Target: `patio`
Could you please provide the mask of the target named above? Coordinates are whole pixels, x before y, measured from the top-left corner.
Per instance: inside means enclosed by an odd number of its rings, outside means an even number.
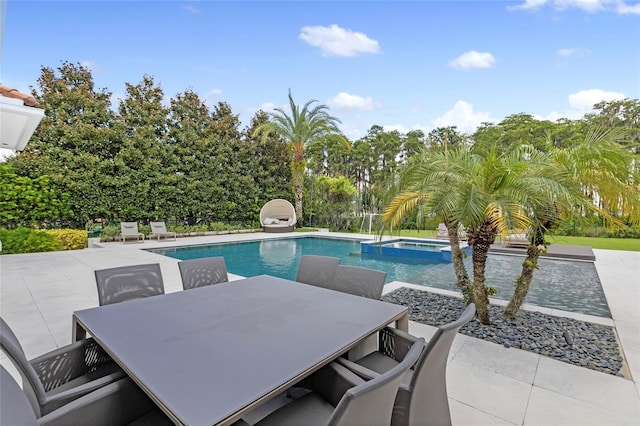
[[[448,370],[448,386],[453,423],[457,425],[479,425],[601,424],[640,425],[640,253],[594,250],[597,268],[629,368],[630,380],[578,367],[514,348],[509,348],[458,334],[452,348]],[[177,260],[140,250],[146,248],[272,238],[274,234],[256,233],[196,237],[167,242],[147,241],[143,243],[104,243],[100,247],[77,251],[0,256],[0,310],[4,319],[11,325],[24,347],[27,357],[31,358],[71,342],[71,312],[98,305],[93,270],[142,263],[160,263],[167,293],[182,289]],[[430,338],[435,328],[410,322],[411,334]],[[405,284],[395,282],[385,286],[386,292]],[[0,360],[5,367],[8,363],[4,355]],[[230,280],[241,278],[230,273]]]

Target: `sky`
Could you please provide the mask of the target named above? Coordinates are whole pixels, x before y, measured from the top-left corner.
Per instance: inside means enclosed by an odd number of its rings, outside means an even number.
[[[42,67],[56,69],[65,61],[83,64],[91,70],[96,88],[111,91],[114,109],[125,94],[125,83],[138,84],[147,73],[163,88],[166,105],[172,97],[187,90],[195,91],[212,109],[220,100],[228,103],[245,127],[258,109],[270,112],[277,107],[286,107],[288,90],[299,105],[313,99],[330,107],[330,113],[341,121],[340,128],[352,141],[364,136],[373,124],[404,133],[418,128],[426,133],[437,127],[456,126],[461,132],[472,133],[482,122],[498,122],[512,114],[527,113],[539,119],[580,118],[598,101],[640,97],[640,0],[394,1],[90,1],[56,1],[0,0],[4,2],[0,82],[27,93],[36,86]]]

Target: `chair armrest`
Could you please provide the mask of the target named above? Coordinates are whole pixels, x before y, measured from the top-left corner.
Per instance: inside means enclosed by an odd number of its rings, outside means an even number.
[[[95,371],[101,366],[113,361],[103,349],[91,338],[88,338],[62,347],[29,361],[38,375],[46,392],[55,388],[76,378]]]
[[[49,412],[64,406],[77,399],[93,392],[97,390],[121,380],[127,377],[123,371],[119,371],[113,373],[74,387],[64,391],[50,395],[48,394],[46,399],[44,412]]]
[[[126,378],[101,388],[69,403],[37,419],[40,425],[50,426],[82,424],[103,425],[120,425],[127,424],[140,417],[151,410],[155,405],[130,379]]]
[[[365,380],[370,380],[375,378],[379,376],[380,374],[356,363],[341,357],[336,360],[337,363],[343,366],[360,377]]]
[[[401,362],[413,345],[417,340],[417,338],[403,331],[390,327],[386,327],[379,332],[379,351],[394,360]]]
[[[335,407],[347,390],[359,384],[366,383],[364,380],[343,366],[333,362],[316,372],[312,377],[313,381],[312,390],[317,393]]]

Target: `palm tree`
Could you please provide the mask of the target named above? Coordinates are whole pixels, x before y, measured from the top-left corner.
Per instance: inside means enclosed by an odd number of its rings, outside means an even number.
[[[333,133],[341,134],[337,126],[341,121],[328,113],[328,106],[321,104],[311,107],[318,100],[308,100],[301,109],[295,102],[289,89],[288,97],[290,106],[290,114],[280,108],[276,108],[274,113],[269,113],[271,121],[258,126],[253,133],[253,137],[260,136],[262,141],[266,140],[269,135],[278,135],[289,142],[293,157],[291,164],[295,195],[295,208],[298,224],[303,222],[302,201],[304,174],[306,165],[305,154],[305,148],[312,141],[320,137]]]
[[[569,148],[552,150],[547,154],[538,154],[545,158],[531,165],[539,174],[545,176],[545,186],[534,186],[532,190],[543,191],[545,196],[535,198],[545,201],[541,204],[529,206],[532,223],[529,233],[532,241],[527,248],[527,256],[522,266],[521,274],[516,280],[514,294],[504,311],[504,316],[508,318],[515,317],[528,292],[535,271],[538,267],[538,258],[546,249],[544,236],[562,214],[569,214],[579,218],[589,213],[596,213],[613,228],[620,225],[619,217],[626,217],[629,223],[640,224],[640,188],[637,175],[634,178],[633,155],[618,142],[624,139],[624,133],[617,129],[594,129],[588,133],[583,141]],[[598,203],[594,203],[594,194],[598,199]]]
[[[458,285],[467,303],[472,300],[476,303],[479,319],[484,324],[490,324],[488,297],[493,290],[486,285],[485,268],[489,249],[498,233],[505,233],[512,228],[529,228],[532,222],[526,210],[527,206],[542,204],[546,196],[545,191],[532,191],[531,187],[542,188],[553,183],[543,176],[532,174],[531,164],[543,160],[536,153],[518,148],[499,153],[495,148],[483,154],[465,146],[439,152],[424,151],[412,157],[400,174],[398,182],[392,189],[392,200],[388,203],[382,218],[386,227],[397,225],[405,215],[419,205],[424,209],[444,218],[449,233]],[[466,225],[469,243],[472,247],[473,280],[471,285],[462,260],[462,254],[457,243],[457,231],[459,223]]]
[[[405,216],[420,205],[424,212],[432,212],[442,217],[447,228],[452,250],[452,261],[457,280],[456,285],[460,289],[467,304],[473,302],[472,285],[464,264],[464,254],[459,245],[458,229],[460,222],[460,217],[457,213],[457,208],[461,203],[459,192],[448,190],[452,188],[460,188],[468,177],[467,171],[473,162],[477,160],[465,147],[448,151],[440,151],[422,150],[410,157],[406,165],[401,169],[396,181],[387,192],[387,202],[382,217],[384,228],[396,228]]]

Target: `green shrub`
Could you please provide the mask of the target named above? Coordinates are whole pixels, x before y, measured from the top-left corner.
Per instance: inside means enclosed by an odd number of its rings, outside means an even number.
[[[87,232],[83,230],[67,229],[61,229],[57,230],[49,230],[43,231],[48,234],[53,235],[61,244],[63,250],[74,250],[83,249],[88,247],[88,236]]]
[[[17,228],[13,230],[0,229],[0,241],[2,241],[2,250],[0,254],[29,253],[41,252],[58,251],[63,249],[62,243],[53,235],[49,233],[29,228]]]

